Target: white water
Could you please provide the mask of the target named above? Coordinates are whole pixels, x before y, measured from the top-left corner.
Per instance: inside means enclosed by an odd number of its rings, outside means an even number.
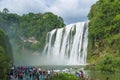
[[[58,65],[56,64],[63,65],[85,65],[86,63],[87,53],[88,37],[87,38],[88,34],[88,22],[78,22],[78,23],[67,25],[66,27],[52,30],[51,32],[48,32],[46,39],[46,44],[44,49],[43,54],[47,55],[48,58],[49,56],[49,64],[52,60],[54,64],[54,65]]]

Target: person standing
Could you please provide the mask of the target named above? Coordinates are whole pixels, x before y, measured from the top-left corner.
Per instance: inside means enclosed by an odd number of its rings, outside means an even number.
[[[51,75],[50,69],[47,71],[48,75],[48,79],[50,79]]]

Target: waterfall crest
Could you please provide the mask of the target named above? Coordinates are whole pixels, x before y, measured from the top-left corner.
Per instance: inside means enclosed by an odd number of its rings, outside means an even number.
[[[46,42],[43,52],[43,54],[47,55],[47,57],[51,56],[51,59],[48,60],[53,60],[55,64],[56,66],[56,64],[63,65],[85,65],[86,63],[87,53],[88,37],[87,38],[88,34],[88,22],[78,22],[78,23],[67,25],[66,27],[62,28],[55,29],[50,32],[47,33]]]

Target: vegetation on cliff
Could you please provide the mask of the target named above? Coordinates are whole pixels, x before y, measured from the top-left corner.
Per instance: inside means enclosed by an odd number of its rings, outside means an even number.
[[[88,15],[89,21],[90,19],[89,28],[89,44],[88,55],[88,59],[89,63],[94,63],[98,65],[98,69],[103,70],[101,71],[117,72],[115,71],[119,72],[120,70],[120,66],[119,62],[120,58],[120,5],[120,1],[118,0],[98,0],[97,3],[92,6],[90,11]]]
[[[10,13],[9,14],[9,10],[5,9],[2,9],[4,10],[0,12],[0,28],[1,28],[6,32],[7,32],[8,35],[11,41],[13,41],[13,43],[15,43],[20,46],[19,47],[18,49],[30,49],[35,51],[38,50],[44,46],[45,42],[45,40],[47,33],[48,32],[55,28],[59,28],[64,26],[65,25],[62,18],[61,17],[54,14],[50,12],[47,12],[43,14],[41,13],[32,13],[24,14],[21,16],[16,14]]]
[[[1,79],[5,78],[5,73],[6,75],[7,70],[9,67],[9,65],[10,61],[12,61],[12,51],[11,46],[9,42],[8,36],[0,29],[0,79],[3,78]],[[11,59],[11,60],[10,60],[10,59]]]

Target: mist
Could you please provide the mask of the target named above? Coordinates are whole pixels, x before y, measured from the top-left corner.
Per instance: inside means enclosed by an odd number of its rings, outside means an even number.
[[[14,57],[14,65],[19,66],[37,66],[52,65],[66,65],[68,62],[67,58],[65,59],[62,58],[62,57],[50,55],[42,54],[38,52],[33,52],[32,54],[30,53],[14,54],[15,56],[19,56],[19,59],[18,57]],[[24,52],[27,51],[25,52],[30,52],[28,50],[24,50]]]

